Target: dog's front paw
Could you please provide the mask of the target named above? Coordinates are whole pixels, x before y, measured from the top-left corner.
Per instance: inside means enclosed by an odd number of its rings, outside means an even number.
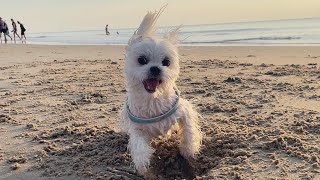
[[[149,167],[144,165],[140,165],[136,166],[136,169],[139,175],[143,175],[143,176],[147,174],[148,170]]]
[[[144,176],[148,173],[150,162],[150,156],[153,154],[150,154],[150,155],[145,152],[144,151],[145,155],[141,156],[141,155],[133,157],[133,162],[134,160],[135,167],[139,175],[143,175]]]
[[[182,145],[179,147],[180,153],[184,158],[189,159],[195,159],[196,157],[200,152],[200,146],[186,146]]]
[[[182,140],[181,144],[179,146],[180,154],[187,159],[193,158],[194,159],[200,154],[202,141],[202,135],[200,132],[194,133],[186,133],[185,131],[184,137]],[[194,130],[193,132],[195,132]]]
[[[139,159],[134,162],[136,170],[137,170],[138,174],[143,176],[147,175],[147,174],[149,170],[149,166],[150,164],[149,159],[142,159],[145,157],[140,157]]]

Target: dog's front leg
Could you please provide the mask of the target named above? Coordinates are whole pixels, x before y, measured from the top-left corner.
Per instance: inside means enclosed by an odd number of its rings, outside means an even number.
[[[153,153],[154,153],[154,149],[150,146],[150,137],[149,137],[141,131],[136,129],[131,129],[133,130],[129,130],[129,138],[130,136],[129,143],[129,148],[135,167],[140,175],[145,175],[148,170],[150,164],[150,160]]]
[[[179,148],[180,150],[181,155],[188,159],[190,157],[195,158],[195,155],[199,154],[203,137],[203,134],[200,129],[198,113],[194,110],[192,106],[189,102],[185,101],[182,108],[184,114],[179,122],[179,123],[181,127],[181,143]]]

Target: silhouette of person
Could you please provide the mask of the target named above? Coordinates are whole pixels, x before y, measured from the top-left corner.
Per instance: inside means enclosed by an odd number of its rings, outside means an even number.
[[[2,44],[2,37],[1,36],[3,32],[4,35],[5,43],[7,43],[6,34],[5,36],[6,31],[4,22],[0,16],[0,40]]]
[[[108,30],[108,23],[105,28],[106,34],[107,35],[109,35],[110,34]]]
[[[17,21],[18,24],[20,25],[21,35],[20,39],[22,40],[24,36],[24,40],[26,40],[25,32],[26,30],[24,26],[21,22]]]
[[[16,39],[15,40],[16,35],[20,40],[20,37],[17,32],[17,26],[14,20],[12,19],[11,18],[12,26],[13,30],[12,30],[14,38],[14,42]]]
[[[12,42],[12,37],[10,35],[9,29],[7,24],[4,20],[4,27],[5,33],[4,34],[6,38],[6,36],[10,37],[10,38]]]

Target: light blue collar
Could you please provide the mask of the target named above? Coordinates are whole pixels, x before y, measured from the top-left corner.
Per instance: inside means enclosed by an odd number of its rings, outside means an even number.
[[[126,107],[129,119],[134,122],[136,123],[143,124],[148,124],[158,122],[165,119],[169,117],[174,113],[175,113],[178,108],[179,104],[179,101],[180,95],[177,89],[175,87],[175,92],[177,96],[176,102],[175,103],[172,108],[163,114],[155,117],[149,118],[141,118],[134,116],[131,112],[129,108],[128,102],[126,103]]]

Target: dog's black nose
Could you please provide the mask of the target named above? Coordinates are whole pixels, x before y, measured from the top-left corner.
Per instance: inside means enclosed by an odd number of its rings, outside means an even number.
[[[157,68],[159,67],[154,66],[150,68],[150,71],[151,75],[155,76],[159,76],[161,72],[161,69]]]

